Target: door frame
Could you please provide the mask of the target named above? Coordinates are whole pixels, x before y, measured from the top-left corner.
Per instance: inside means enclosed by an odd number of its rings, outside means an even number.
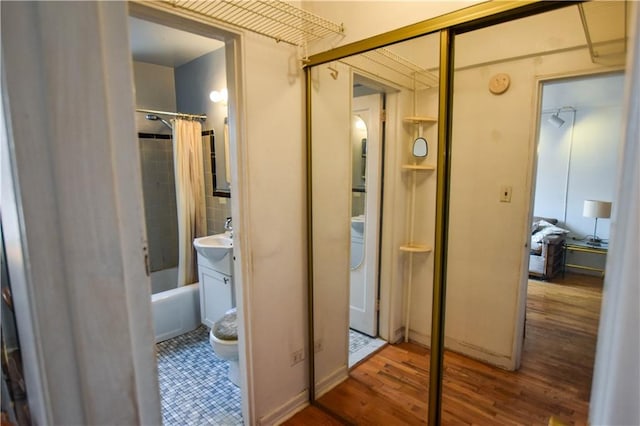
[[[365,265],[364,269],[365,281],[365,292],[372,290],[372,295],[365,296],[366,310],[371,310],[373,317],[369,325],[369,315],[366,315],[366,327],[371,326],[371,333],[365,333],[377,338],[378,332],[378,312],[376,305],[379,298],[379,277],[380,241],[382,194],[382,187],[383,183],[382,168],[384,154],[383,147],[382,121],[381,116],[375,117],[375,110],[356,107],[356,100],[375,95],[379,114],[383,112],[383,93],[377,91],[375,94],[352,98],[351,112],[353,116],[358,111],[371,111],[367,125],[366,155],[365,160],[365,216],[363,258]],[[349,326],[351,329],[352,308],[350,302],[350,315]],[[370,143],[372,133],[375,135],[374,144]],[[351,163],[353,167],[353,158]],[[368,104],[373,102],[367,101]]]
[[[534,82],[536,98],[535,103],[534,118],[531,122],[534,127],[531,132],[533,138],[530,144],[530,162],[528,166],[528,186],[530,190],[528,201],[528,229],[530,230],[532,225],[535,205],[536,182],[538,159],[538,147],[540,135],[540,124],[542,117],[542,97],[544,84],[551,82],[583,77],[591,77],[619,73],[625,73],[625,67],[611,67],[604,69],[554,74],[537,75]],[[527,303],[528,296],[527,292],[529,277],[529,248],[530,241],[526,241],[523,257],[522,276],[519,289],[518,318],[516,329],[517,336],[514,342],[515,368],[520,369],[525,334]]]
[[[0,126],[2,222],[25,369],[25,376],[32,419],[39,424],[86,424],[90,423],[161,424],[161,415],[150,298],[150,281],[146,266],[147,244],[143,210],[141,173],[135,133],[132,64],[126,20],[130,14],[147,20],[173,22],[176,27],[202,33],[225,33],[228,72],[230,137],[238,142],[231,152],[236,193],[232,201],[233,218],[239,229],[248,229],[245,208],[248,195],[243,189],[245,124],[243,87],[242,34],[229,28],[218,29],[207,22],[158,3],[104,3],[69,4],[63,14],[57,5],[18,3],[3,5],[3,12],[12,15],[14,42],[3,43],[2,92]],[[245,233],[237,232],[234,273],[237,297],[247,309],[239,308],[240,357],[243,419],[249,424],[255,423],[250,324],[251,286],[246,284],[249,270],[242,252],[250,248],[250,240]],[[48,107],[59,98],[68,102],[70,97],[89,100],[93,108]],[[76,37],[75,28],[90,19],[97,31],[88,33],[86,39]],[[59,61],[76,59],[76,65],[63,75]],[[69,136],[56,123],[74,122]],[[48,42],[65,47],[54,50],[59,57],[51,58]],[[99,249],[87,247],[87,236],[93,235]],[[90,142],[79,135],[96,134]]]

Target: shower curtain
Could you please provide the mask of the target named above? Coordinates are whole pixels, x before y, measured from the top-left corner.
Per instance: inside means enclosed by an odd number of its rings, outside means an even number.
[[[206,213],[204,183],[202,132],[200,122],[181,119],[176,119],[173,123],[173,144],[177,210],[179,251],[178,258],[178,287],[197,282],[198,278],[196,263],[196,253],[192,243],[194,238],[206,235]]]

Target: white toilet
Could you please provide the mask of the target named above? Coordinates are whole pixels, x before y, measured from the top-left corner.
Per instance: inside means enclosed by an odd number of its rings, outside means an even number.
[[[238,351],[237,316],[237,308],[232,308],[225,313],[222,317],[214,323],[211,329],[209,339],[212,347],[216,355],[220,358],[229,362],[229,372],[228,377],[232,383],[239,387],[239,374]]]

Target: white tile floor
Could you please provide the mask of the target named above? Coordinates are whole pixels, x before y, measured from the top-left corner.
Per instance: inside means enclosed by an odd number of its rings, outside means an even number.
[[[379,338],[373,338],[351,329],[349,331],[349,358],[348,367],[350,368],[384,345],[386,342]]]
[[[208,338],[209,328],[202,326],[191,332],[157,344],[157,355],[163,422],[164,426],[183,425],[207,425],[234,426],[243,424],[241,413],[241,394],[239,389],[228,380],[228,363],[216,357],[210,345]],[[385,341],[367,336],[350,329],[349,352],[349,368],[386,343]]]
[[[163,422],[164,426],[179,425],[209,425],[234,426],[243,424],[241,413],[241,394],[239,389],[228,380],[228,363],[216,357],[209,343],[208,337],[209,329],[203,325],[191,332],[157,344],[157,354]]]

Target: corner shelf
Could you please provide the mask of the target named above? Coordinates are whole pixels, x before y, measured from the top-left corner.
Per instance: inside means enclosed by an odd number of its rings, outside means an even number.
[[[426,245],[418,244],[408,244],[400,246],[400,250],[404,252],[419,253],[427,253],[432,251],[432,247]]]
[[[405,164],[401,166],[402,170],[421,171],[431,171],[435,170],[435,166],[431,165],[425,165],[409,164]]]
[[[438,122],[436,117],[428,116],[408,116],[404,118],[404,122],[409,123],[417,124],[424,123],[434,123]]]

